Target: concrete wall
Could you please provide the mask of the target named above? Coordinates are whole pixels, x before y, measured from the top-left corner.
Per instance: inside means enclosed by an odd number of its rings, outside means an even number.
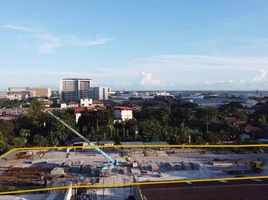
[[[5,167],[6,165],[6,160],[8,160],[14,157],[18,152],[16,151],[14,151],[9,154],[0,159],[0,167]]]

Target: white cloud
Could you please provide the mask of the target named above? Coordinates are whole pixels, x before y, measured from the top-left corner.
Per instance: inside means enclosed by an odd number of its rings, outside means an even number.
[[[47,41],[44,43],[39,44],[38,46],[38,50],[43,53],[51,53],[55,52],[56,49],[62,47],[63,45],[59,42],[51,40],[52,41]]]
[[[152,74],[150,73],[142,72],[141,75],[140,80],[140,84],[144,86],[153,86],[160,85],[161,83],[161,81],[153,78]]]
[[[180,54],[182,55],[160,55],[148,58],[135,60],[142,63],[142,65],[151,66],[151,68],[155,67],[166,66],[162,69],[164,70],[168,69],[165,67],[172,68],[177,71],[192,71],[192,72],[207,70],[216,70],[220,69],[229,70],[245,70],[256,71],[256,67],[261,66],[268,66],[268,58],[249,57],[229,56],[205,55],[186,55]]]
[[[69,77],[85,77],[92,78],[96,85],[103,83],[107,86],[111,85],[115,88],[123,89],[163,89],[186,90],[190,89],[194,90],[201,89],[213,90],[222,89],[233,90],[246,89],[244,90],[268,89],[268,82],[266,73],[268,69],[268,58],[252,57],[239,57],[217,56],[189,55],[160,55],[149,58],[136,60],[130,65],[120,66],[112,68],[106,68],[102,66],[93,66],[87,63],[79,63],[84,66],[79,68],[66,62],[66,68],[65,72],[60,66],[54,66],[49,69],[43,66],[37,66],[35,70],[29,68],[28,72],[21,70],[21,73],[15,70],[0,71],[3,77],[8,77],[4,80],[1,80],[1,84],[11,83],[15,80],[22,81],[21,74],[25,73],[25,77],[24,83],[28,81],[29,77],[38,77],[37,83],[52,83],[56,84],[60,78]],[[43,50],[46,51],[61,47],[55,47],[45,46]],[[76,72],[68,71],[68,69],[76,69]],[[65,42],[56,40],[55,44]],[[53,70],[53,67],[60,70],[58,71]],[[45,41],[49,40],[44,35]],[[12,67],[18,69],[18,65]],[[8,79],[12,75],[14,79]],[[37,69],[44,69],[42,71]]]
[[[253,57],[237,56],[203,55],[159,55],[142,59],[135,59],[136,64],[132,66],[134,72],[144,71],[148,71],[159,77],[163,77],[164,84],[160,86],[168,86],[168,84],[172,82],[177,89],[246,89],[250,88],[255,89],[268,89],[268,86],[266,78],[266,73],[268,69],[268,57]]]
[[[261,69],[259,69],[259,74],[258,75],[254,77],[253,81],[255,82],[259,82],[263,80],[264,80],[265,76],[266,78],[266,74],[267,72],[265,70]]]
[[[2,28],[8,29],[14,31],[24,32],[24,35],[19,35],[18,40],[24,44],[23,46],[25,47],[25,41],[28,41],[27,44],[36,49],[40,52],[43,53],[51,53],[55,52],[59,48],[71,46],[71,47],[75,46],[79,47],[80,46],[88,46],[86,47],[104,45],[112,41],[113,39],[106,37],[102,37],[92,38],[82,39],[76,36],[72,35],[60,35],[49,33],[46,32],[36,28],[31,28],[23,26],[20,26],[8,24],[9,25],[3,25]]]
[[[228,88],[240,88],[244,87],[244,89],[251,89],[255,87],[255,89],[258,89],[258,87],[265,88],[263,87],[267,84],[267,80],[265,80],[266,75],[266,71],[262,69],[259,69],[258,72],[259,74],[257,75],[252,79],[243,80],[245,79],[236,80],[225,80],[210,82],[212,81],[205,81],[205,85],[206,84],[213,87],[214,86],[218,87],[219,88],[227,87]]]
[[[64,43],[60,37],[55,36],[51,34],[42,34],[35,33],[37,34],[34,34],[30,37],[34,38],[35,42],[34,42],[33,46],[38,49],[39,52],[44,53],[52,53],[57,49],[64,46]]]
[[[74,36],[68,36],[70,37],[65,37],[66,42],[70,43],[77,46],[90,46],[103,45],[107,44],[107,43],[112,41],[112,39],[110,38],[103,38],[87,39],[83,40],[78,38]]]
[[[14,31],[29,32],[35,32],[35,30],[34,29],[23,26],[19,26],[10,24],[6,24],[6,25],[1,26],[6,29],[14,30]]]

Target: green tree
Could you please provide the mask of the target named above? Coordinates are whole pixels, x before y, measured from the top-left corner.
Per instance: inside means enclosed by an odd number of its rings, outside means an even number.
[[[7,150],[7,139],[0,130],[0,151],[1,153]]]
[[[198,132],[196,133],[191,133],[191,143],[198,144],[205,144],[206,143],[203,137],[203,133],[202,132]]]
[[[33,140],[33,144],[36,146],[47,146],[48,144],[48,142],[47,138],[41,135],[37,134],[38,135],[34,135]]]
[[[213,144],[217,144],[220,140],[219,136],[217,134],[210,131],[209,132],[205,132],[204,135],[204,140],[208,143]]]
[[[56,120],[51,116],[47,114],[43,114],[38,120],[39,124],[39,128],[35,133],[43,136],[49,138],[50,143],[55,146],[61,144],[65,144],[66,140],[70,139],[69,138],[74,136],[74,134],[67,128],[57,120]],[[69,125],[74,128],[76,128],[75,118],[74,117],[73,110],[67,109],[68,110],[53,111],[53,113]]]
[[[94,126],[91,126],[90,131],[89,138],[92,140],[96,140],[96,134],[97,136]]]
[[[42,107],[43,109],[41,102],[39,102],[35,97],[32,101],[30,106],[28,110],[28,116],[31,118],[35,119],[41,116],[42,114]]]
[[[89,137],[94,140],[99,140],[104,137],[103,131],[105,131],[105,136],[106,138],[111,137],[113,137],[115,130],[113,126],[113,118],[112,111],[109,109],[104,109],[100,110],[96,110],[98,111],[92,110],[93,111],[86,110],[82,112],[81,116],[78,121],[77,125],[81,131],[82,129],[83,131],[83,127],[87,127],[87,130],[90,130]],[[94,129],[94,134],[92,134],[92,129]]]
[[[146,121],[142,121],[139,125],[138,128],[140,131],[140,135],[142,136],[143,140],[148,142],[151,141],[159,141],[161,134],[162,127],[159,122],[160,121],[154,120],[144,120]]]
[[[11,121],[8,121],[0,120],[0,129],[5,138],[7,138],[9,140],[16,136],[15,132],[14,128],[15,130],[15,122]]]
[[[172,109],[170,118],[170,122],[169,124],[174,127],[177,127],[178,125],[183,123],[188,126],[192,125],[195,119],[195,115],[193,110],[190,108],[174,107],[176,108]]]
[[[265,126],[267,123],[266,116],[262,114],[261,116],[260,114],[258,121],[260,126]]]
[[[208,132],[210,131],[210,126],[213,122],[217,122],[219,114],[219,112],[217,108],[209,107],[203,107],[198,109],[197,108],[196,115],[196,121],[195,126],[201,128],[199,127],[206,129],[203,131]]]
[[[57,146],[61,143],[60,142],[56,134],[52,133],[54,132],[52,130],[50,133],[50,141],[53,146]]]
[[[171,114],[170,110],[166,107],[161,107],[160,109],[155,112],[156,116],[156,119],[160,122],[162,126],[168,126],[169,119]]]
[[[230,103],[223,105],[219,108],[220,113],[221,111],[222,118],[223,116],[225,117],[234,116],[238,115],[240,109],[243,109],[243,105],[242,107],[241,103],[237,102],[230,102]]]
[[[177,139],[179,143],[184,144],[188,144],[189,142],[190,135],[190,131],[188,127],[185,127],[183,124],[179,127],[178,132],[178,137]]]
[[[19,136],[25,138],[29,138],[31,134],[31,130],[27,129],[20,129],[19,134]]]
[[[13,146],[17,148],[18,147],[25,147],[25,146],[27,143],[27,139],[23,137],[16,137],[14,138],[13,138],[12,142]]]

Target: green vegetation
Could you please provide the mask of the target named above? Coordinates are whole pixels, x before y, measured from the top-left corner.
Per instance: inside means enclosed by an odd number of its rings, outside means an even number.
[[[168,105],[162,104],[157,106],[146,104],[138,111],[134,111],[134,119],[122,122],[123,123],[114,122],[113,111],[110,107],[96,111],[84,111],[77,124],[75,123],[74,110],[72,109],[53,111],[54,114],[79,131],[88,138],[93,141],[108,140],[113,140],[117,142],[124,141],[166,141],[171,144],[204,144],[209,143],[213,144],[227,142],[242,143],[241,137],[241,127],[250,124],[264,130],[268,117],[268,104],[261,105],[259,109],[253,113],[244,108],[238,103],[230,103],[219,108],[207,107],[201,107],[196,104],[190,103],[185,104],[178,104]],[[11,121],[0,120],[0,153],[4,152],[14,147],[31,146],[50,146],[63,145],[74,136],[69,130],[56,120],[46,113],[42,112],[42,104],[35,99],[33,99],[28,109],[28,113],[20,116],[17,120]],[[264,131],[258,135],[252,135],[253,139],[264,135]]]
[[[80,118],[77,126],[83,134],[87,136],[90,140],[115,140],[116,142],[132,140],[153,141],[166,141],[171,144],[204,144],[209,143],[213,144],[227,142],[241,143],[241,128],[249,123],[260,128],[264,128],[268,114],[263,114],[254,119],[255,113],[251,114],[248,110],[243,108],[241,104],[236,102],[232,102],[219,108],[209,107],[201,107],[196,104],[190,103],[184,104],[167,105],[155,106],[146,104],[140,111],[134,111],[134,119],[120,123],[113,123],[112,110],[107,109],[99,111],[85,111]]]
[[[26,115],[22,115],[16,120],[12,121],[8,121],[0,120],[0,153],[4,152],[14,147],[35,146],[55,146],[61,144],[63,144],[73,136],[73,134],[61,124],[59,123],[49,115],[43,112],[42,111],[42,104],[35,99],[33,99]],[[73,110],[65,110],[63,111],[55,111],[55,114],[60,117],[64,120],[69,124],[75,127],[75,122]]]

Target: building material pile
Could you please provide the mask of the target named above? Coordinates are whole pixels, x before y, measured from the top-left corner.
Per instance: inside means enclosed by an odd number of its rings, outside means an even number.
[[[47,181],[50,177],[50,170],[38,168],[34,168],[30,167],[32,168],[10,168],[5,171],[0,177],[0,183],[3,184],[7,183],[22,184],[20,185],[29,184],[43,184],[47,185]]]
[[[31,159],[33,155],[32,153],[26,152],[20,152],[16,154],[15,157],[16,160],[23,159]]]
[[[55,169],[51,170],[50,174],[52,175],[50,176],[57,177],[65,177],[66,175],[65,170],[64,172],[64,168],[62,168],[56,167],[58,168],[53,168]]]

